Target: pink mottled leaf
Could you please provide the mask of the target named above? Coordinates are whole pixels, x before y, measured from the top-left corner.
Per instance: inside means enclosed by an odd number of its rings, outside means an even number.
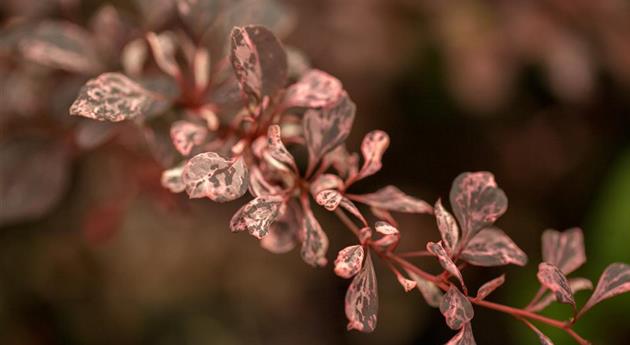
[[[329,243],[327,235],[322,229],[319,223],[313,214],[307,202],[303,202],[303,214],[301,236],[302,240],[301,255],[304,261],[311,266],[324,266],[327,262],[326,255]]]
[[[380,170],[382,166],[382,157],[389,144],[390,140],[388,134],[380,130],[376,130],[368,133],[364,138],[362,142],[361,149],[364,159],[364,163],[358,175],[358,180],[374,174]]]
[[[152,93],[123,75],[119,73],[104,73],[94,79],[89,80],[83,87],[70,109],[70,115],[81,116],[102,121],[106,121],[117,122],[137,118],[147,114],[158,101]]]
[[[290,86],[287,90],[284,102],[287,107],[302,107],[315,108],[326,107],[335,104],[343,94],[343,88],[341,82],[336,78],[320,70],[314,69],[304,74],[298,82]]]
[[[347,198],[343,196],[339,205],[341,207],[357,218],[364,226],[367,226],[367,221],[358,209],[354,203]]]
[[[170,133],[172,141],[176,149],[183,155],[188,155],[194,146],[199,146],[205,141],[208,131],[206,127],[189,121],[180,120],[175,122],[171,126]]]
[[[267,195],[258,197],[249,202],[239,209],[234,215],[231,220],[230,225],[232,232],[241,232],[246,230],[252,235],[260,240],[268,234],[270,225],[274,222],[281,213],[281,209],[284,205],[284,198],[280,196]]]
[[[268,235],[261,239],[260,244],[264,249],[276,254],[281,254],[291,251],[297,244],[299,240],[298,236],[302,226],[302,213],[298,203],[291,199],[286,205],[285,212],[280,215],[275,222],[271,224]]]
[[[521,319],[531,330],[535,332],[539,339],[541,345],[554,345],[552,341],[541,331],[530,322],[525,319]]]
[[[374,226],[375,230],[384,236],[377,240],[373,244],[382,248],[387,248],[398,243],[400,239],[400,234],[399,230],[390,224],[386,222],[382,221],[377,221]]]
[[[121,63],[124,70],[126,74],[132,76],[136,77],[140,75],[147,59],[148,53],[148,49],[147,44],[144,40],[140,38],[127,43],[124,47],[121,53]]]
[[[528,259],[526,254],[501,230],[494,227],[490,227],[482,230],[474,237],[468,243],[461,255],[461,259],[474,265],[488,267],[512,264],[523,266],[527,263]]]
[[[352,178],[358,174],[359,157],[357,153],[350,154],[347,150],[344,144],[338,146],[330,152],[325,156],[326,163],[331,165],[337,171],[339,175],[347,179]]]
[[[476,343],[472,331],[472,327],[469,321],[468,323],[467,321],[457,334],[446,343],[446,345],[476,345]]]
[[[572,278],[568,280],[569,286],[574,296],[578,292],[584,290],[593,290],[593,285],[591,281],[585,278]],[[555,294],[551,293],[546,293],[538,302],[531,306],[527,308],[530,311],[538,312],[544,309],[554,301],[556,301]]]
[[[174,193],[178,193],[182,192],[186,189],[186,185],[184,183],[182,179],[183,165],[182,165],[163,171],[161,178],[161,182],[162,186],[168,189]]]
[[[453,276],[457,278],[461,284],[462,288],[466,289],[465,288],[464,280],[459,270],[448,254],[440,241],[439,243],[428,242],[426,247],[429,252],[437,257],[440,264],[445,270]]]
[[[377,281],[371,257],[368,252],[362,269],[354,278],[347,291],[345,299],[345,312],[349,322],[347,326],[348,330],[354,329],[363,332],[373,332],[377,323],[378,301]]]
[[[542,236],[542,241],[543,261],[551,263],[555,265],[566,275],[574,271],[582,265],[586,260],[582,230],[578,228],[572,228],[563,232],[559,232],[551,229],[545,231]]]
[[[338,176],[331,174],[321,174],[316,180],[312,182],[310,186],[311,194],[315,197],[321,192],[328,189],[333,189],[337,190],[343,187],[343,181]]]
[[[389,211],[385,210],[375,207],[370,207],[370,210],[375,217],[379,219],[387,222],[396,227],[398,227],[398,223]]]
[[[200,198],[207,197],[216,202],[226,202],[239,198],[247,191],[249,175],[248,170],[243,158],[226,159],[213,152],[207,152],[196,155],[188,161],[184,168],[182,176],[183,181],[186,185],[186,190],[190,198]]]
[[[90,74],[98,73],[103,67],[99,57],[95,43],[89,32],[74,24],[67,22],[46,21],[39,24],[31,34],[26,36],[19,44],[19,49],[26,59],[51,67],[77,73]]]
[[[152,32],[147,33],[146,37],[153,54],[156,63],[160,69],[169,75],[175,77],[181,73],[175,57],[177,49],[177,38],[174,33],[167,31],[159,34],[156,34]]]
[[[259,103],[264,96],[272,97],[286,84],[287,72],[287,59],[286,54],[279,41],[270,30],[262,26],[251,25],[243,27],[235,27],[231,34],[231,51],[230,60],[241,88],[251,101],[256,99]]]
[[[440,306],[443,295],[441,291],[433,282],[426,280],[410,271],[407,271],[408,275],[415,281],[418,289],[429,306],[436,308]]]
[[[450,194],[450,202],[452,208],[461,228],[462,234],[462,244],[464,244],[480,231],[494,223],[507,209],[507,198],[502,190],[498,188],[493,175],[488,172],[477,172],[473,173],[462,173],[454,180]]]
[[[414,280],[407,279],[401,275],[397,275],[397,279],[400,285],[402,286],[405,291],[405,292],[409,292],[415,288],[416,288],[417,284],[418,283]]]
[[[484,299],[495,290],[499,287],[504,284],[505,280],[505,275],[502,275],[485,283],[479,288],[477,294],[476,299],[478,300],[482,300]]]
[[[330,211],[334,211],[339,205],[344,197],[336,190],[330,190],[324,190],[317,194],[316,199],[317,203],[325,208]]]
[[[321,159],[324,155],[343,143],[349,134],[353,123],[356,107],[355,105],[345,93],[336,104],[330,107],[319,109],[308,109],[304,115],[303,121],[304,135],[309,153],[309,161],[312,166]]]
[[[458,288],[453,285],[451,285],[449,289],[443,297],[440,306],[440,311],[444,316],[449,327],[454,330],[458,330],[465,326],[474,316],[474,310],[468,298],[460,292]]]
[[[549,263],[543,262],[539,264],[539,269],[537,275],[538,279],[542,285],[554,293],[557,301],[566,304],[571,304],[575,309],[575,302],[572,291],[566,278],[556,266]]]
[[[432,207],[426,202],[407,195],[394,186],[389,185],[373,193],[360,195],[347,195],[350,199],[375,207],[386,210],[409,213],[432,213],[433,211]]]
[[[197,35],[202,35],[209,29],[220,11],[221,1],[213,0],[176,0],[177,8],[180,15],[185,24],[191,28]]]
[[[439,198],[435,205],[434,210],[436,220],[445,248],[451,255],[454,251],[459,239],[459,229],[457,224],[453,216],[444,208],[440,199]]]
[[[281,133],[280,126],[276,125],[272,125],[268,128],[267,141],[267,151],[271,158],[276,161],[281,163],[291,168],[296,174],[298,170],[293,156],[289,152],[284,145],[281,139]]]
[[[364,248],[360,245],[352,245],[354,246],[349,246],[339,251],[338,255],[335,261],[335,266],[334,270],[337,275],[343,278],[348,279],[354,276],[361,270],[363,262],[364,254]]]
[[[579,313],[578,318],[595,305],[602,301],[630,291],[630,265],[623,263],[613,263],[606,268],[602,274],[598,282],[595,290],[580,312]]]

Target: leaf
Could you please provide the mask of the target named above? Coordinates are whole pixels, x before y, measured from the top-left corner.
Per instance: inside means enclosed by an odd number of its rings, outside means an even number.
[[[451,259],[440,241],[439,243],[428,242],[426,247],[429,252],[437,257],[441,266],[452,276],[456,277],[460,282],[463,289],[466,289],[463,278],[459,270],[455,264]]]
[[[315,198],[321,191],[329,189],[333,189],[337,190],[343,187],[343,181],[338,176],[331,174],[321,174],[316,180],[312,182],[310,186],[311,193]]]
[[[266,195],[276,195],[281,193],[281,188],[277,186],[270,184],[264,176],[259,167],[255,165],[250,168],[249,177],[249,190],[252,196],[256,197]]]
[[[587,290],[593,290],[593,285],[591,281],[585,278],[572,278],[568,280],[569,286],[574,296],[578,291]],[[540,311],[544,309],[555,300],[555,294],[549,293],[542,297],[539,301],[530,307],[527,308],[527,310],[536,312]]]
[[[373,193],[360,195],[346,195],[351,199],[380,209],[408,213],[432,213],[433,211],[432,207],[426,202],[407,195],[394,186],[389,185]]]
[[[182,192],[186,189],[186,185],[184,183],[182,179],[182,175],[184,166],[180,165],[170,169],[163,171],[161,178],[161,185],[165,188],[169,189],[172,193],[178,193]]]
[[[552,341],[543,333],[536,327],[530,322],[523,318],[521,318],[521,322],[522,321],[531,329],[536,333],[539,338],[540,344],[543,345],[554,345]]]
[[[302,241],[301,256],[306,263],[312,266],[325,266],[327,262],[326,253],[329,245],[327,236],[314,216],[310,207],[307,203],[303,203],[303,209],[304,215],[302,221],[302,227],[301,234]]]
[[[233,232],[241,232],[246,230],[256,238],[261,239],[268,234],[270,225],[274,222],[281,213],[281,209],[284,205],[284,198],[280,196],[267,195],[258,197],[249,202],[242,207],[235,213],[230,222],[230,227]]]
[[[343,278],[348,279],[354,276],[361,270],[363,262],[364,254],[364,248],[360,245],[352,245],[354,246],[349,246],[339,251],[337,258],[335,260],[335,266],[334,270],[337,275]]]
[[[459,229],[457,224],[453,216],[444,208],[440,199],[439,198],[435,205],[434,210],[436,220],[445,248],[449,254],[453,254],[454,251],[459,239]]]
[[[484,299],[495,290],[499,287],[504,284],[505,280],[505,276],[503,273],[502,275],[487,282],[482,285],[478,290],[477,294],[478,295],[474,298],[478,300],[482,300]]]
[[[201,145],[206,139],[208,132],[207,127],[188,121],[181,120],[175,122],[171,125],[170,134],[173,144],[180,153],[185,156],[190,154],[193,147]]]
[[[268,127],[267,144],[267,151],[271,157],[273,159],[289,167],[297,174],[298,170],[293,156],[291,155],[282,142],[281,137],[281,133],[280,126],[276,125],[272,125]]]
[[[324,158],[327,165],[332,165],[339,175],[347,179],[352,178],[358,174],[359,157],[357,153],[350,154],[347,150],[344,144],[338,146],[330,152],[326,154]]]
[[[167,31],[157,34],[153,32],[146,33],[146,38],[152,51],[156,63],[160,69],[169,75],[175,77],[181,74],[178,64],[175,57],[177,49],[176,42],[177,38],[173,32]]]
[[[460,292],[458,288],[453,285],[451,285],[449,289],[443,297],[440,306],[440,311],[444,316],[449,327],[454,330],[458,330],[465,326],[474,316],[474,310],[468,298]]]
[[[550,229],[545,231],[542,236],[542,241],[543,261],[556,265],[566,276],[578,268],[586,261],[582,230],[579,228],[573,228],[562,232]]]
[[[338,207],[344,197],[336,190],[328,190],[324,190],[317,194],[316,199],[317,203],[325,208],[329,211],[334,211]]]
[[[384,221],[377,221],[374,226],[375,230],[384,236],[378,240],[374,241],[373,245],[383,248],[387,248],[398,243],[400,239],[400,234],[399,230],[390,224]]]
[[[298,242],[298,235],[302,226],[302,213],[299,206],[293,199],[286,203],[286,210],[278,217],[276,221],[271,224],[268,235],[261,239],[260,243],[261,247],[273,253],[278,254],[289,252],[295,247]]]
[[[199,36],[203,35],[211,26],[220,12],[221,1],[215,0],[176,0],[177,8],[180,15],[184,23],[192,29]]]
[[[476,345],[476,343],[472,331],[472,326],[469,322],[464,324],[464,325],[457,334],[446,343],[446,345]]]
[[[477,266],[491,267],[512,264],[523,266],[527,263],[528,257],[504,232],[497,228],[491,227],[482,230],[474,237],[468,243],[461,255],[461,259],[467,262]]]
[[[186,163],[182,176],[183,181],[186,185],[186,190],[190,198],[200,198],[207,197],[216,202],[226,202],[239,198],[247,191],[248,185],[248,170],[242,157],[230,160],[224,158],[213,152],[207,152],[196,155]]]
[[[389,211],[374,207],[370,207],[370,210],[375,217],[379,219],[387,222],[397,227],[399,225],[398,224],[392,215]]]
[[[573,295],[567,279],[557,267],[550,263],[542,262],[539,266],[537,277],[541,284],[555,294],[556,299],[559,303],[570,304],[575,308],[575,303]]]
[[[461,228],[462,234],[460,243],[463,245],[481,230],[491,225],[506,211],[508,203],[507,198],[502,190],[498,188],[492,174],[488,172],[478,172],[474,173],[461,173],[454,181],[450,193],[450,203]]]
[[[121,53],[121,64],[124,70],[127,75],[136,76],[140,75],[147,59],[148,51],[146,41],[140,38],[127,43],[124,47]]]
[[[354,203],[347,198],[343,197],[339,205],[341,207],[357,218],[364,226],[367,226],[367,221],[358,209]]]
[[[287,59],[286,54],[280,43],[271,31],[262,26],[249,25],[244,27],[235,27],[231,34],[231,49],[230,60],[241,88],[251,101],[256,100],[260,102],[264,96],[272,97],[285,85],[287,76]]]
[[[409,292],[415,288],[416,288],[417,284],[416,281],[404,278],[402,275],[398,274],[397,277],[397,279],[400,284],[403,288],[405,292]]]
[[[351,129],[355,114],[356,106],[345,93],[344,95],[335,105],[328,108],[318,109],[308,109],[304,115],[303,121],[304,135],[309,153],[309,162],[313,165],[317,162],[327,153],[331,151],[344,142],[348,135]]]
[[[364,159],[364,163],[358,175],[358,180],[374,174],[382,168],[382,157],[389,144],[390,140],[388,134],[383,131],[377,130],[368,133],[364,138],[362,142],[361,149]]]
[[[583,307],[576,318],[578,318],[595,305],[602,301],[630,291],[630,265],[623,263],[613,263],[606,268],[602,274],[598,282],[595,290],[589,299]]]
[[[336,103],[344,93],[341,82],[336,78],[320,70],[314,69],[304,74],[298,82],[290,86],[287,90],[284,100],[286,107],[301,107],[314,108],[327,107]]]
[[[19,48],[24,57],[29,60],[49,67],[62,69],[71,72],[85,74],[87,75],[97,73],[104,68],[103,66],[93,40],[89,32],[78,26],[69,22],[44,21],[37,26],[33,32],[20,41]]]
[[[345,298],[345,312],[349,322],[347,326],[348,330],[354,329],[359,331],[368,333],[374,331],[377,323],[378,301],[377,282],[371,257],[368,251],[365,262],[362,269],[354,278],[347,291]]]
[[[77,98],[70,108],[70,115],[81,116],[102,121],[107,121],[116,122],[138,118],[149,113],[152,108],[157,104],[158,100],[154,97],[152,93],[123,75],[119,73],[104,73],[94,79],[89,80],[81,89]]]
[[[416,283],[418,289],[429,306],[436,308],[440,306],[441,301],[443,295],[440,289],[432,282],[424,279],[410,271],[407,271],[407,273]]]

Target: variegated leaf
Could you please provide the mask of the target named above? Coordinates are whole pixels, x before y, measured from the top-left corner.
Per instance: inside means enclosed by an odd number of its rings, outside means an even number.
[[[151,32],[147,33],[146,37],[153,54],[156,63],[160,69],[169,75],[175,77],[181,73],[175,57],[177,48],[177,38],[173,32],[168,31],[158,34]]]
[[[367,226],[367,221],[359,210],[354,203],[344,196],[339,204],[340,208],[341,207],[357,218],[364,226]]]
[[[382,157],[386,149],[388,148],[390,140],[388,134],[380,130],[376,130],[368,133],[364,138],[362,142],[361,149],[364,159],[364,163],[358,175],[358,180],[374,174],[382,168]]]
[[[317,194],[316,199],[317,203],[325,208],[329,211],[334,211],[339,205],[344,197],[336,190],[330,190],[324,190]]]
[[[261,101],[264,96],[272,97],[285,85],[287,76],[287,59],[286,54],[279,41],[270,30],[262,26],[251,25],[243,27],[235,27],[231,34],[231,52],[230,59],[236,76],[243,91],[249,98],[250,102],[254,100]]]
[[[289,152],[284,145],[281,139],[281,133],[280,126],[276,125],[272,125],[268,128],[267,141],[267,151],[271,157],[273,159],[287,166],[297,173],[298,170],[293,156]]]
[[[543,261],[551,263],[555,265],[566,275],[573,272],[583,264],[586,260],[582,230],[579,228],[574,228],[561,232],[550,229],[545,231],[542,236],[542,249]]]
[[[440,289],[432,282],[424,279],[410,271],[407,271],[408,275],[415,281],[418,289],[429,306],[436,308],[440,306],[443,295]]]
[[[472,331],[472,327],[470,321],[463,326],[457,334],[446,343],[446,345],[476,345],[476,343]]]
[[[613,263],[606,268],[602,274],[598,282],[595,290],[580,312],[578,317],[582,315],[596,304],[602,301],[624,293],[630,292],[630,265],[623,263]]]
[[[263,174],[258,166],[255,165],[250,168],[249,175],[249,190],[252,196],[256,197],[266,195],[276,195],[281,193],[282,189],[279,187],[271,184],[267,180]]]
[[[585,278],[572,278],[568,280],[569,286],[574,296],[578,292],[584,290],[593,290],[593,285],[591,281]],[[555,294],[551,293],[546,293],[538,302],[527,308],[530,311],[538,312],[544,309],[554,301],[555,301]]]
[[[461,284],[462,288],[466,289],[465,288],[464,280],[459,270],[448,254],[440,241],[439,243],[428,242],[426,247],[429,252],[437,257],[440,264],[449,274],[457,278]]]
[[[343,181],[338,176],[331,174],[321,174],[316,180],[312,182],[310,186],[311,194],[315,197],[321,192],[328,189],[332,189],[337,190],[343,187]]]
[[[364,255],[364,251],[363,246],[359,245],[352,245],[354,246],[349,246],[343,249],[339,252],[335,261],[335,266],[334,270],[337,275],[343,278],[348,279],[352,277],[358,273],[362,267]]]
[[[311,266],[325,266],[327,262],[326,255],[329,243],[327,235],[322,229],[319,223],[313,214],[308,204],[304,204],[303,207],[304,216],[303,214],[301,236],[302,240],[301,255],[304,261]]]
[[[512,264],[523,266],[527,263],[528,259],[527,255],[502,231],[497,228],[493,227],[484,229],[470,240],[461,255],[461,259],[473,265],[488,267]]]
[[[502,190],[498,188],[493,175],[488,172],[477,172],[473,173],[461,173],[454,181],[450,193],[450,203],[461,228],[462,234],[462,245],[475,236],[478,232],[494,223],[506,210],[508,205],[507,198]]]
[[[350,199],[375,207],[386,210],[409,213],[432,213],[433,211],[432,207],[426,202],[407,195],[394,186],[389,185],[373,193],[360,195],[347,195]]]
[[[186,189],[186,185],[184,183],[182,179],[183,165],[180,165],[173,168],[163,171],[161,178],[161,182],[162,186],[168,189],[174,193],[178,193],[182,192]]]
[[[377,323],[378,301],[377,281],[372,261],[369,252],[368,252],[362,269],[354,278],[347,291],[345,299],[345,312],[349,322],[347,326],[348,330],[354,329],[363,332],[373,332]]]
[[[336,104],[327,108],[307,110],[303,119],[304,135],[309,153],[309,161],[312,166],[317,162],[327,153],[331,151],[344,142],[350,132],[354,118],[356,109],[355,105],[345,93]]]
[[[331,165],[337,172],[340,176],[346,179],[353,178],[358,174],[359,168],[359,157],[357,153],[350,154],[347,150],[344,144],[338,146],[330,152],[324,156],[327,165]]]
[[[398,243],[400,239],[400,234],[399,230],[390,224],[384,221],[377,221],[374,226],[374,229],[383,236],[379,239],[373,242],[373,244],[382,248],[387,248]]]
[[[270,225],[274,222],[281,213],[281,209],[284,205],[284,198],[280,196],[267,195],[258,197],[249,202],[239,209],[234,215],[231,220],[230,225],[232,232],[239,232],[247,230],[252,235],[260,240],[268,234]]]
[[[172,141],[176,149],[184,156],[189,155],[194,146],[199,146],[205,141],[208,131],[206,127],[195,123],[183,120],[174,122],[171,126],[170,133]]]
[[[148,114],[152,108],[158,101],[150,92],[120,73],[104,73],[94,79],[89,80],[82,88],[77,98],[72,105],[70,109],[70,115],[81,116],[102,121],[106,121],[117,122],[137,118]]]
[[[435,205],[434,210],[435,215],[437,224],[446,250],[452,255],[454,251],[459,239],[459,229],[457,224],[453,216],[444,208],[440,199],[439,198]]]
[[[566,304],[571,304],[575,309],[575,302],[572,291],[566,278],[556,266],[549,263],[543,262],[539,264],[539,269],[537,275],[538,279],[542,285],[554,293],[557,301]]]
[[[239,198],[247,191],[249,175],[248,170],[243,158],[239,158],[228,160],[213,152],[207,152],[196,155],[188,161],[184,168],[182,176],[183,181],[186,185],[186,190],[190,198],[200,198],[207,197],[216,202],[226,202]]]
[[[286,107],[302,107],[315,108],[326,107],[335,104],[343,94],[343,88],[341,82],[336,78],[320,70],[314,69],[305,73],[298,82],[290,86],[287,90],[284,101]]]
[[[281,254],[291,251],[297,244],[299,240],[298,237],[302,227],[302,212],[298,203],[294,200],[289,200],[286,205],[286,210],[278,217],[276,221],[271,224],[268,235],[261,239],[260,244],[264,249],[276,254]]]
[[[482,300],[484,299],[495,290],[499,287],[504,284],[505,280],[505,276],[503,273],[502,275],[483,284],[478,290],[477,294],[475,298],[478,300]]]
[[[405,292],[409,292],[415,288],[416,288],[417,284],[415,280],[406,279],[406,278],[399,274],[398,273],[397,278],[397,279],[399,283],[403,288]]]
[[[468,298],[460,292],[458,288],[453,285],[451,285],[449,289],[443,297],[440,306],[440,311],[444,316],[449,327],[454,330],[458,330],[465,326],[474,316],[474,310]]]
[[[399,226],[397,222],[389,211],[385,210],[375,207],[370,207],[370,210],[373,215],[377,218],[381,220],[385,221],[396,227]]]

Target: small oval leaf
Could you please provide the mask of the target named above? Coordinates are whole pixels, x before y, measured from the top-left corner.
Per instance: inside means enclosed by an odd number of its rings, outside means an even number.
[[[448,254],[440,241],[439,243],[428,242],[426,247],[429,252],[437,257],[440,264],[445,270],[453,276],[457,278],[461,284],[462,288],[466,290],[463,278],[459,270]]]
[[[208,133],[207,127],[187,121],[180,120],[173,123],[170,130],[171,139],[176,149],[184,156],[189,155],[194,146],[199,146],[204,142]]]
[[[572,278],[567,280],[574,296],[578,292],[584,290],[593,290],[593,285],[591,281],[585,278]],[[555,300],[555,294],[551,293],[546,293],[538,302],[531,306],[527,308],[527,310],[537,312],[543,310]]]
[[[382,168],[382,157],[386,149],[388,148],[390,141],[388,134],[380,130],[376,130],[368,133],[364,138],[362,142],[361,149],[364,159],[364,163],[358,175],[357,179],[361,179],[374,174]]]
[[[463,326],[457,334],[446,343],[446,345],[476,345],[476,343],[472,331],[472,327],[470,321]]]
[[[267,141],[267,151],[271,158],[291,168],[296,174],[298,170],[293,156],[289,152],[284,145],[281,139],[281,131],[280,126],[276,125],[272,125],[268,128]]]
[[[182,192],[186,189],[186,185],[184,183],[182,179],[183,165],[182,165],[163,171],[161,178],[161,183],[163,187],[168,189],[174,193],[178,193]]]
[[[248,170],[243,159],[239,158],[228,160],[213,152],[207,152],[196,155],[188,161],[184,168],[182,176],[183,181],[186,185],[186,190],[190,198],[200,198],[207,197],[216,202],[226,202],[239,198],[247,191],[248,185]]]
[[[304,261],[311,266],[325,266],[327,262],[326,255],[329,243],[327,235],[322,229],[318,221],[314,216],[310,207],[307,203],[303,203],[303,209],[304,215],[302,221],[302,225],[301,236],[302,240],[301,255]]]
[[[537,275],[538,279],[542,285],[552,291],[555,295],[556,299],[559,303],[570,304],[575,308],[575,303],[572,291],[566,278],[556,266],[549,263],[543,262],[539,264],[539,269]]]
[[[449,327],[454,330],[458,330],[465,326],[474,316],[474,310],[468,298],[460,292],[458,288],[453,285],[451,285],[449,289],[443,297],[440,306],[440,311],[444,316]]]
[[[312,69],[302,76],[298,82],[290,86],[287,90],[284,101],[286,107],[302,107],[315,108],[326,107],[335,104],[343,94],[343,88],[341,82],[336,78],[320,70]]]
[[[317,203],[325,208],[329,211],[334,211],[339,205],[344,197],[336,190],[324,190],[317,194],[316,199]]]
[[[284,198],[280,196],[267,195],[258,197],[243,206],[235,213],[230,222],[230,227],[233,232],[239,232],[247,230],[252,235],[260,240],[268,234],[270,225],[275,221],[281,213],[281,210],[284,205]]]
[[[361,270],[364,256],[364,248],[360,245],[352,245],[354,246],[349,246],[343,249],[339,252],[335,261],[335,266],[334,270],[337,275],[343,278],[348,279],[354,276]]]
[[[542,236],[542,249],[543,261],[551,263],[555,265],[566,275],[573,272],[583,264],[586,260],[582,230],[579,228],[574,228],[561,232],[551,229],[545,231]]]
[[[436,308],[439,307],[443,296],[442,291],[432,282],[424,279],[410,271],[407,271],[407,273],[416,283],[418,289],[429,306]]]
[[[478,300],[482,300],[484,299],[495,290],[499,287],[504,284],[505,280],[505,276],[504,274],[483,284],[478,290],[477,295],[475,298]]]

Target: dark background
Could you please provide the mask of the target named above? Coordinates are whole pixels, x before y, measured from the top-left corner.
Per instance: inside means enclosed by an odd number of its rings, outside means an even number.
[[[509,305],[524,306],[537,290],[535,271],[540,258],[540,236],[547,227],[561,230],[576,226],[584,228],[588,263],[572,275],[596,280],[608,263],[630,261],[630,3],[621,0],[471,1],[466,2],[394,0],[303,1],[293,0],[283,2],[291,11],[292,28],[283,42],[304,52],[314,66],[339,77],[359,109],[347,146],[356,152],[364,133],[376,128],[389,132],[392,142],[384,158],[384,167],[378,174],[355,185],[353,192],[370,192],[390,183],[433,204],[438,197],[447,198],[452,179],[463,171],[491,170],[509,198],[509,212],[497,222],[531,258],[527,267],[506,267],[507,283],[490,298]],[[229,233],[228,220],[242,202],[217,205],[207,200],[188,201],[184,195],[170,196],[159,186],[159,170],[133,126],[122,124],[124,135],[88,152],[71,156],[62,172],[56,172],[51,153],[19,159],[2,158],[3,170],[35,169],[45,176],[62,175],[34,191],[55,187],[61,191],[49,208],[3,223],[0,229],[0,344],[439,344],[453,336],[437,310],[428,308],[417,291],[404,293],[391,273],[377,261],[380,303],[378,328],[371,336],[347,331],[342,299],[349,282],[335,276],[330,266],[316,270],[302,263],[297,250],[283,256],[266,253],[250,236]],[[15,57],[2,55],[2,121],[13,117],[28,118],[19,126],[2,125],[2,144],[6,149],[13,140],[66,121],[67,110],[82,82],[57,71],[46,81],[47,91],[67,86],[67,95],[53,98],[54,106],[28,107],[46,92],[19,89]],[[596,344],[623,344],[627,342],[630,298],[626,295],[599,305],[575,326],[577,331]],[[477,307],[473,324],[477,344],[535,344],[536,336],[514,318]],[[21,15],[35,22],[48,18],[69,19],[83,25],[100,1],[70,2],[79,9],[73,16],[59,9],[58,1],[7,1],[0,6],[5,24]],[[439,237],[432,217],[401,215],[402,250],[418,250]],[[328,258],[352,241],[352,235],[331,215],[320,209],[316,213],[331,240]],[[463,273],[474,289],[504,270],[472,268]],[[122,219],[109,216],[110,205],[127,190],[137,191],[125,205]],[[542,327],[557,344],[573,344],[563,333]],[[545,313],[562,319],[571,313],[568,306],[554,306]],[[118,1],[116,5],[133,14],[133,5]],[[433,259],[421,263],[437,273]],[[577,294],[578,304],[585,302],[588,292]],[[13,200],[1,199],[3,209]],[[5,197],[9,183],[2,181]],[[51,5],[30,8],[31,3]],[[3,45],[11,40],[3,34]]]

